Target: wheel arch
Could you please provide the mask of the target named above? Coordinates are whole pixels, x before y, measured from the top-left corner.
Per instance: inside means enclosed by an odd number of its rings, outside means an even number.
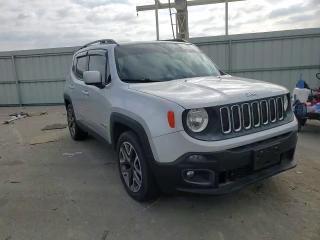
[[[118,139],[121,134],[126,131],[131,131],[135,133],[139,139],[142,146],[143,150],[148,157],[152,157],[153,159],[153,155],[148,137],[148,136],[143,126],[137,121],[123,114],[119,113],[112,113],[110,119],[110,132],[111,142],[114,149],[116,149]]]
[[[71,98],[68,94],[64,93],[64,97],[63,95],[64,99],[64,103],[66,108],[69,104],[72,104],[72,102]]]

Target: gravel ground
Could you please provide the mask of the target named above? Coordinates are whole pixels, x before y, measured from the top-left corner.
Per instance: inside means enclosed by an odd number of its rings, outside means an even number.
[[[310,121],[300,134],[296,155],[299,167],[232,194],[217,197],[181,194],[176,196],[162,196],[156,201],[142,204],[134,201],[126,193],[121,184],[117,170],[115,155],[111,148],[103,143],[91,138],[83,142],[74,142],[70,137],[67,129],[41,131],[45,126],[53,124],[65,124],[65,112],[62,106],[52,107],[0,108],[0,236],[0,240],[43,239],[105,240],[114,239],[184,239],[201,239],[205,240],[214,239],[264,239],[281,240],[320,239],[320,123]],[[3,125],[1,123],[8,118],[8,114],[19,111],[25,111],[37,115],[18,120],[11,124]],[[49,114],[36,116],[44,110]]]

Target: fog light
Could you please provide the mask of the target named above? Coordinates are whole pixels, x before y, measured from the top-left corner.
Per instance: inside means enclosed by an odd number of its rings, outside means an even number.
[[[183,180],[187,183],[200,186],[204,186],[208,187],[209,186],[213,186],[215,181],[215,175],[214,171],[207,169],[185,169],[187,170],[183,170],[182,173]]]
[[[189,178],[192,178],[194,176],[195,172],[191,170],[190,170],[186,172],[186,176]]]

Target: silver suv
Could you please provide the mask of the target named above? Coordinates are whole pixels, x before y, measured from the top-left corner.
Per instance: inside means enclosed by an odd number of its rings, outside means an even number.
[[[180,41],[164,41],[118,44],[113,40],[106,39],[89,43],[78,50],[74,55],[71,69],[66,82],[64,97],[71,137],[75,140],[82,140],[90,133],[103,139],[114,147],[117,153],[121,179],[128,193],[136,200],[141,201],[156,197],[159,191],[171,193],[177,191],[212,194],[221,194],[233,191],[255,182],[295,167],[294,155],[297,139],[297,123],[292,112],[288,90],[280,86],[260,81],[230,76],[220,71],[214,63],[193,44]]]

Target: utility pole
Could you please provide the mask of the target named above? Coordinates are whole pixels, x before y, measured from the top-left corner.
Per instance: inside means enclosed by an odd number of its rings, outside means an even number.
[[[185,0],[175,0],[175,7],[177,12],[176,15],[176,23],[178,27],[177,30],[177,38],[179,39],[183,39],[188,40],[189,38],[188,22],[188,18],[187,1]]]
[[[161,3],[160,0],[155,0],[155,5],[144,5],[136,7],[137,12],[144,11],[155,10],[156,20],[156,28],[157,40],[159,40],[159,29],[158,10],[161,9],[175,8],[177,12],[176,17],[176,36],[181,39],[188,40],[189,38],[188,12],[188,7],[195,6],[205,5],[210,4],[225,3],[225,34],[228,35],[229,33],[228,28],[228,6],[230,2],[241,1],[245,0],[188,0],[175,0],[173,4],[167,3]]]
[[[156,25],[156,37],[158,41],[160,39],[159,28],[159,23],[158,14],[159,0],[155,0],[155,9]]]
[[[228,0],[226,0],[225,3],[225,35],[228,36],[229,34],[229,29],[228,31],[229,26],[228,21],[229,17],[228,10]]]

